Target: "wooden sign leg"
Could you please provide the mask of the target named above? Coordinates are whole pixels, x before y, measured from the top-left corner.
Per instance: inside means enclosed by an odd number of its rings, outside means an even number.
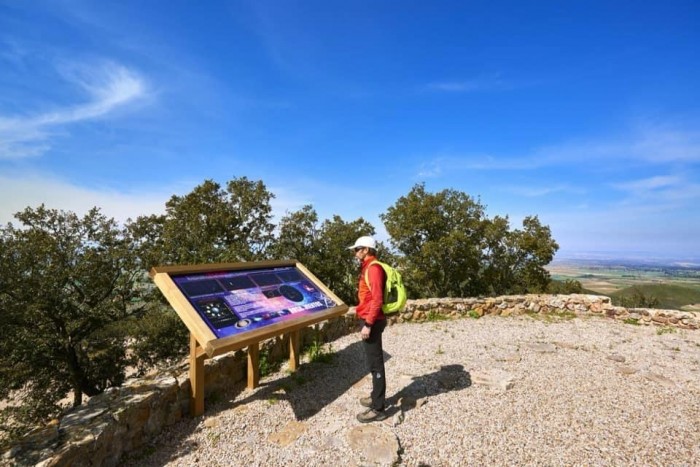
[[[248,373],[248,380],[247,389],[253,389],[259,386],[259,343],[257,342],[248,346],[248,367],[247,365]]]
[[[191,386],[191,391],[190,410],[191,416],[195,417],[204,414],[204,362],[206,355],[203,349],[199,344],[193,334],[190,333],[189,373]]]
[[[301,330],[289,332],[289,345],[290,349],[289,368],[290,371],[295,371],[299,368],[300,358],[300,340]]]

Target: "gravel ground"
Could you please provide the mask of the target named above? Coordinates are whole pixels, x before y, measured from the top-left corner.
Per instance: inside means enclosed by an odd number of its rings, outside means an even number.
[[[352,440],[359,426],[379,429],[400,445],[400,455],[394,452],[395,462],[410,466],[501,465],[700,465],[700,332],[625,324],[602,318],[582,318],[554,321],[524,317],[495,317],[394,325],[384,331],[390,417],[385,421],[362,426],[354,417],[362,410],[357,398],[368,394],[371,384],[366,375],[363,350],[356,334],[332,342],[332,363],[304,363],[298,372],[290,375],[285,369],[261,379],[261,387],[249,391],[239,384],[215,401],[208,401],[203,417],[184,420],[161,434],[150,446],[125,460],[125,465],[152,466],[230,465],[291,466],[368,465],[380,461],[368,442],[359,450]]]

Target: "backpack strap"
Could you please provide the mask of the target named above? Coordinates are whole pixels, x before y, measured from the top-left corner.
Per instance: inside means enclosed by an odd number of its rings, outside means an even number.
[[[370,290],[371,292],[371,288],[369,280],[369,270],[371,266],[375,264],[379,265],[382,270],[384,269],[380,261],[376,260],[371,261],[365,270],[364,276],[365,282],[367,286]]]

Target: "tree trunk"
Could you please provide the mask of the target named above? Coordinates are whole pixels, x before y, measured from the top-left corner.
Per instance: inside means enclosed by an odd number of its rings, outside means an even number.
[[[91,397],[100,393],[99,389],[89,381],[79,361],[77,353],[74,347],[68,344],[67,349],[67,362],[71,378],[71,385],[74,389],[74,399],[73,406],[75,407],[82,404],[82,396],[85,394]]]
[[[74,392],[73,407],[81,406],[82,402],[82,397],[83,393],[81,389],[76,385],[74,383],[73,394]]]

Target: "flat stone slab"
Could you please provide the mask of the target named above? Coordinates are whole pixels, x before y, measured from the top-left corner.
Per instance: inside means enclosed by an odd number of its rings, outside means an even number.
[[[619,366],[617,369],[618,372],[624,375],[631,375],[637,373],[640,371],[636,368],[628,366]]]
[[[276,433],[272,433],[268,438],[268,441],[279,446],[284,447],[292,443],[305,432],[307,427],[305,423],[294,421],[288,424],[280,431]]]
[[[574,350],[579,350],[579,345],[573,343],[562,341],[556,341],[552,343],[559,348]]]
[[[608,359],[619,363],[623,363],[627,360],[626,359],[625,357],[618,354],[612,354],[605,357]]]
[[[647,371],[640,374],[646,378],[646,379],[657,383],[669,388],[675,387],[677,385],[671,380],[663,375]]]
[[[371,377],[368,375],[353,384],[353,388],[358,389],[363,389],[367,384],[371,384]]]
[[[349,445],[362,459],[376,464],[385,465],[393,465],[399,461],[399,450],[400,448],[398,440],[394,434],[385,427],[374,425],[363,425],[352,428],[347,435]]]
[[[514,388],[514,379],[512,375],[504,371],[496,369],[492,369],[488,370],[474,370],[470,371],[471,379],[472,383],[502,390],[508,390]]]
[[[504,362],[517,363],[521,361],[521,355],[515,352],[501,352],[494,355],[494,360],[498,362]]]
[[[207,418],[204,422],[204,426],[208,428],[215,428],[219,426],[220,426],[221,422],[218,418]]]
[[[527,343],[526,346],[527,348],[536,352],[543,353],[552,353],[556,352],[557,348],[555,344],[549,343]]]

